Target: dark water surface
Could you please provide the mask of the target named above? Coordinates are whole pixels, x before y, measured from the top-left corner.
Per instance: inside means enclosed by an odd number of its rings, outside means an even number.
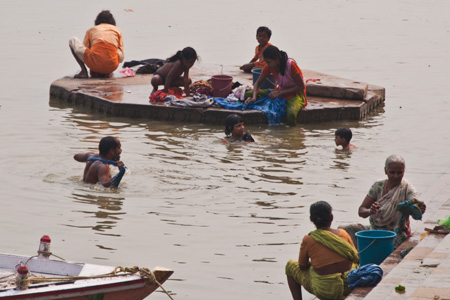
[[[422,193],[447,171],[450,160],[448,75],[450,67],[450,3],[443,1],[378,1],[371,3],[352,1],[265,1],[163,1],[32,1],[2,0],[0,14],[1,62],[0,127],[1,202],[3,206],[0,222],[3,238],[0,251],[34,255],[42,234],[51,235],[53,252],[69,260],[112,265],[153,267],[157,265],[175,269],[174,276],[164,285],[180,299],[289,299],[290,295],[284,276],[284,263],[291,258],[297,258],[300,239],[312,229],[308,212],[309,204],[319,200],[329,201],[335,209],[335,226],[350,221],[363,221],[357,215],[357,209],[373,181],[384,176],[383,165],[386,157],[394,152],[405,157],[407,164],[406,176]],[[255,35],[257,26],[266,25],[274,31],[271,42],[283,49],[304,68],[386,87],[386,104],[364,120],[310,124],[296,128],[260,126],[247,126],[257,144],[224,146],[219,140],[224,135],[222,126],[217,126],[108,118],[50,101],[48,93],[51,82],[66,75],[73,75],[79,70],[68,49],[68,39],[74,35],[82,38],[101,9],[111,9],[124,36],[126,60],[167,57],[187,45],[195,48],[205,63],[239,65],[251,59],[256,44]],[[118,136],[122,142],[122,159],[129,168],[119,192],[80,183],[83,165],[72,160],[73,154],[96,149],[99,139],[107,135]],[[357,151],[344,153],[334,147],[334,130],[344,126],[352,128]],[[161,293],[155,293],[150,299],[169,299]]]

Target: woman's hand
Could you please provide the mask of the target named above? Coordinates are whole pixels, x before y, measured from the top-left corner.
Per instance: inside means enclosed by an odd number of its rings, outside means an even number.
[[[257,100],[253,97],[246,98],[248,99],[244,102],[247,106],[250,102],[254,102]]]
[[[272,92],[268,95],[271,100],[272,98],[272,100],[276,98],[280,97],[280,92],[278,91],[274,91]]]
[[[379,203],[378,202],[374,202],[370,207],[370,215],[372,215],[376,213],[381,207]]]
[[[425,213],[426,209],[426,204],[422,202],[423,203],[419,204],[419,207],[423,215]]]

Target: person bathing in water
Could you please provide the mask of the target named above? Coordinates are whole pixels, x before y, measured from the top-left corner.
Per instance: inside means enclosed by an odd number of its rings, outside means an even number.
[[[255,141],[251,135],[247,132],[245,132],[245,128],[244,125],[243,120],[240,116],[236,114],[232,114],[232,115],[227,116],[225,123],[225,132],[226,136],[225,139],[221,139],[226,143],[230,141],[238,141],[255,142]]]
[[[356,147],[352,144],[350,142],[352,138],[352,131],[348,128],[340,128],[335,131],[335,142],[336,146],[342,146],[342,150],[344,151],[348,151],[356,149]]]
[[[124,162],[120,161],[120,156],[122,151],[120,142],[118,139],[111,136],[103,137],[99,144],[99,154],[92,152],[74,154],[74,159],[79,162],[86,162],[86,165],[83,176],[83,182],[93,184],[100,183],[105,187],[117,187],[125,172]],[[110,165],[117,166],[120,171],[117,175],[112,178],[109,164]]]
[[[86,65],[90,70],[91,77],[111,77],[111,75],[117,68],[124,58],[124,45],[121,31],[115,26],[116,24],[114,17],[107,9],[99,13],[95,21],[95,27],[90,28],[85,35],[83,44],[78,38],[74,37],[69,40],[69,46],[74,57],[81,68],[81,72],[74,76],[76,78],[87,78],[89,77]]]
[[[189,76],[189,69],[193,66],[195,62],[198,58],[196,51],[190,47],[186,47],[171,57],[167,59],[167,62],[154,73],[151,82],[153,89],[151,94],[155,93],[158,89],[158,86],[163,85],[163,92],[168,93],[169,88],[174,87],[184,86],[184,89],[186,96],[190,96],[189,86],[192,82]]]

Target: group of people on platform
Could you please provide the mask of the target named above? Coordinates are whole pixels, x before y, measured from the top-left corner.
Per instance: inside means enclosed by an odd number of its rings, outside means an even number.
[[[272,33],[269,28],[262,26],[257,29],[256,36],[258,43],[255,50],[255,55],[250,62],[239,67],[245,72],[249,72],[254,68],[262,68],[262,72],[245,101],[247,105],[266,95],[271,99],[281,98],[286,100],[286,116],[288,125],[296,126],[298,112],[307,104],[305,84],[302,72],[297,63],[284,52],[269,43]],[[124,59],[124,45],[121,30],[116,26],[116,22],[110,11],[105,10],[99,13],[95,21],[95,26],[87,31],[83,42],[75,36],[69,40],[69,46],[74,57],[82,70],[74,78],[85,78],[89,77],[88,67],[92,77],[110,77],[112,73]],[[151,80],[152,94],[158,91],[158,86],[163,86],[162,92],[168,93],[170,88],[182,86],[186,96],[190,96],[189,86],[193,83],[188,72],[198,58],[196,51],[191,47],[186,47],[167,59],[162,67],[157,69]],[[272,73],[276,80],[276,86],[275,90],[260,89],[261,84]]]
[[[418,199],[418,195],[414,187],[404,178],[405,162],[403,158],[397,155],[391,155],[386,160],[384,168],[387,179],[377,180],[371,187],[358,209],[358,215],[363,218],[369,218],[369,225],[351,224],[336,229],[332,227],[333,218],[332,207],[326,201],[319,201],[310,205],[310,219],[317,228],[304,237],[301,243],[298,260],[291,260],[287,262],[285,270],[289,287],[294,300],[302,299],[302,287],[320,299],[344,299],[350,292],[347,282],[348,273],[358,267],[359,262],[358,253],[355,247],[355,233],[360,230],[389,230],[397,233],[395,247],[411,236],[410,218],[419,219],[426,209],[426,205]],[[245,72],[249,72],[255,67],[263,68],[261,75],[254,85],[252,93],[244,102],[249,103],[255,101],[260,96],[268,94],[271,99],[278,98],[287,99],[287,116],[288,124],[295,125],[298,112],[306,103],[305,85],[302,72],[294,60],[289,58],[287,54],[269,43],[271,32],[268,27],[259,27],[256,36],[259,44],[256,48],[255,55],[250,62],[239,67]],[[123,38],[110,11],[102,11],[95,20],[95,27],[88,30],[83,43],[77,38],[72,38],[69,43],[71,50],[82,71],[74,77],[81,78],[88,78],[87,66],[92,77],[108,77],[124,59]],[[100,183],[105,187],[117,187],[125,171],[125,166],[120,160],[121,144],[118,139],[110,136],[102,139],[99,144],[99,154],[92,152],[74,154],[74,160],[86,163],[83,178],[84,182],[94,184]],[[161,85],[165,91],[173,86],[184,86],[187,96],[191,82],[188,71],[199,57],[193,48],[187,47],[168,59],[166,63],[156,71],[152,78],[153,94]],[[226,118],[224,142],[235,141],[255,142],[253,137],[246,131],[241,117],[234,113]],[[347,128],[339,128],[335,134],[335,143],[347,151],[355,148],[350,142],[353,133]],[[278,89],[272,91],[260,90],[260,86],[269,74],[274,74],[277,81]],[[110,166],[116,166],[120,172],[112,178]]]

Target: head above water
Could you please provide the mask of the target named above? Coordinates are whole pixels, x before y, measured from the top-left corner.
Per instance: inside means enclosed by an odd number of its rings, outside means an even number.
[[[168,62],[173,62],[175,61],[184,59],[186,61],[194,61],[199,60],[199,58],[195,50],[191,47],[186,47],[182,50],[178,50],[176,54],[172,56],[167,59]]]
[[[95,23],[96,26],[103,23],[110,24],[115,26],[116,24],[116,22],[113,16],[109,10],[103,10],[98,14],[96,18]]]
[[[348,128],[340,128],[335,131],[335,135],[341,137],[339,138],[344,138],[349,144],[352,138],[352,131]]]
[[[395,164],[399,164],[403,165],[404,168],[405,166],[405,161],[401,156],[397,155],[391,155],[386,159],[385,166],[385,172],[387,172],[389,168],[390,165]]]
[[[114,150],[118,147],[120,146],[120,141],[116,138],[111,136],[107,136],[103,138],[102,138],[99,144],[99,152],[101,156],[106,156],[109,154],[110,150]]]
[[[283,75],[285,74],[286,64],[288,57],[287,53],[278,49],[276,46],[270,45],[266,47],[267,48],[263,51],[263,55],[264,59],[269,67],[270,68],[278,68],[280,73]]]
[[[231,136],[233,131],[234,126],[239,123],[242,123],[243,121],[242,117],[236,114],[230,114],[232,115],[228,115],[225,121],[225,132],[226,136]]]
[[[257,32],[257,36],[260,33],[265,32],[267,35],[269,40],[271,38],[272,32],[268,27],[264,26],[260,26],[259,28],[258,26]]]
[[[323,228],[327,228],[330,226],[333,219],[332,210],[332,206],[331,208],[330,204],[325,201],[320,201],[313,203],[310,207],[310,220],[315,224],[316,228],[320,229]]]

